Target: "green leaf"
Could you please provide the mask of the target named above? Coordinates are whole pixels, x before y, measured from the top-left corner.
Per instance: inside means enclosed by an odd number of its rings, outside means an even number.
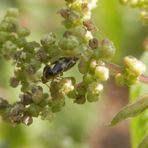
[[[142,140],[144,136],[148,133],[148,110],[147,110],[141,114],[142,115],[136,117],[131,120],[131,132],[132,148],[137,148],[137,147]],[[141,96],[143,96],[148,93],[148,85],[147,85],[143,83],[138,83],[134,85],[133,85],[130,90],[130,99],[134,101],[138,99]],[[141,60],[147,67],[148,65],[148,52],[146,52],[148,51],[144,52],[141,58]],[[147,72],[146,70],[145,75],[148,75],[148,66],[147,68]]]
[[[144,96],[139,99],[137,99],[139,100],[135,102],[131,104],[130,104],[125,107],[115,115],[115,118],[114,116],[111,122],[111,125],[114,125],[120,122],[121,121],[126,119],[130,117],[134,117],[138,115],[148,108],[148,95],[146,95]]]

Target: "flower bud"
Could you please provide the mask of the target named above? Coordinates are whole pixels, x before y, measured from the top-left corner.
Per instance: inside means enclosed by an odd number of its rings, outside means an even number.
[[[19,27],[17,31],[18,36],[21,37],[25,37],[30,35],[30,30],[28,28],[24,27]]]
[[[8,101],[0,97],[0,110],[3,109],[7,108],[8,106],[9,108],[9,104]]]
[[[100,94],[103,90],[103,85],[97,82],[95,82],[91,83],[88,87],[88,92],[90,92],[94,95],[100,95]]]
[[[92,32],[93,31],[97,31],[98,30],[91,20],[85,20],[83,23],[83,24],[87,29],[87,30]]]
[[[90,69],[93,70],[95,69],[97,65],[97,61],[93,59],[90,61]]]
[[[89,40],[89,45],[92,49],[96,49],[98,47],[99,43],[98,39],[96,38],[92,38],[94,39]]]
[[[25,37],[19,37],[16,42],[17,42],[17,46],[20,48],[25,47],[27,43],[27,41]]]
[[[125,80],[123,74],[119,73],[115,76],[115,81],[117,85],[122,86],[125,84]]]
[[[37,105],[32,103],[33,104],[30,104],[28,108],[26,110],[27,113],[33,117],[38,117],[40,112],[42,109],[41,107]]]
[[[89,84],[93,82],[94,80],[94,76],[88,73],[86,75],[85,73],[83,77],[83,81],[85,84]]]
[[[78,95],[74,101],[74,103],[80,104],[84,104],[86,101],[85,95]]]
[[[43,111],[41,113],[41,119],[44,120],[52,121],[54,117],[54,115],[49,107],[47,107],[43,108]]]
[[[42,48],[38,48],[40,49],[36,50],[35,57],[38,61],[45,63],[49,62],[48,61],[48,55],[44,49]]]
[[[26,125],[29,126],[31,123],[32,125],[33,119],[31,116],[27,115],[24,115],[26,116],[23,116],[22,122]]]
[[[74,90],[74,86],[72,80],[68,78],[65,78],[60,81],[61,87],[59,91],[64,95],[65,95]]]
[[[76,90],[74,90],[70,92],[66,95],[70,98],[73,99],[75,99],[77,97],[77,93]]]
[[[34,86],[33,88],[32,86],[32,99],[34,103],[38,104],[44,99],[43,92],[43,91],[42,87],[37,86],[39,87]]]
[[[145,65],[140,61],[135,58],[130,56],[126,56],[124,59],[124,63],[127,67],[128,68],[128,72],[132,74],[133,75],[138,76],[142,74],[146,69]]]
[[[93,102],[98,101],[99,98],[103,90],[103,85],[97,82],[95,82],[91,83],[88,87],[88,89],[86,97],[89,102]]]
[[[108,80],[109,76],[109,69],[104,66],[97,66],[95,70],[95,78],[98,80],[104,81]]]
[[[70,9],[66,8],[62,8],[59,12],[63,18],[67,19],[69,17],[70,13]]]
[[[86,97],[88,102],[95,102],[99,100],[100,95],[96,95],[91,92],[88,92]]]
[[[50,89],[51,97],[54,98],[60,98],[61,97],[62,99],[63,95],[61,94],[59,94],[59,88],[60,90],[59,83],[55,81],[52,81],[50,85]]]
[[[51,33],[44,35],[41,39],[41,44],[45,47],[49,47],[54,44],[55,44],[56,40],[56,38],[55,34],[51,32]]]
[[[9,31],[13,32],[17,32],[16,31],[18,27],[19,26],[18,21],[16,18],[12,17],[5,17],[4,20],[4,22],[9,24],[10,28],[9,27],[10,30]]]
[[[76,11],[71,11],[71,13],[69,15],[69,21],[73,22],[71,23],[77,26],[81,20],[81,16],[80,13],[79,13]]]
[[[5,16],[8,17],[6,16],[13,17],[18,17],[19,13],[18,9],[14,8],[9,8],[7,11]]]
[[[81,26],[76,26],[78,27],[74,27],[72,31],[72,34],[78,38],[79,42],[83,42],[81,43],[85,42],[84,43],[87,41],[85,37],[87,33],[87,32],[86,28]]]
[[[77,83],[76,89],[77,93],[81,96],[85,96],[85,94],[87,90],[86,85],[82,82],[78,84]]]
[[[10,86],[14,88],[18,86],[20,81],[19,79],[15,77],[11,77],[10,80]]]
[[[105,39],[103,40],[102,41],[100,51],[100,53],[101,57],[105,58],[109,58],[113,56],[114,55],[116,50],[113,44],[113,42],[109,41],[111,40]]]
[[[63,98],[53,98],[52,101],[51,109],[53,113],[61,111],[61,109],[65,104],[65,99]]]
[[[89,69],[88,62],[81,60],[80,61],[78,64],[78,68],[80,73],[84,74],[88,72],[88,67]]]
[[[79,47],[79,43],[76,37],[74,36],[70,36],[67,38],[63,37],[59,42],[59,47],[63,50],[73,50],[78,48]]]
[[[10,42],[9,40],[5,42],[2,47],[2,53],[5,58],[9,60],[9,59],[13,57],[13,55],[15,52],[15,51],[17,48],[16,44],[14,44],[11,40]]]
[[[29,93],[26,93],[22,94],[19,96],[21,100],[21,103],[24,105],[28,105],[32,103],[32,95]]]
[[[24,105],[19,102],[15,103],[11,108],[10,111],[10,115],[13,116],[20,115],[18,114],[22,113],[25,109]]]

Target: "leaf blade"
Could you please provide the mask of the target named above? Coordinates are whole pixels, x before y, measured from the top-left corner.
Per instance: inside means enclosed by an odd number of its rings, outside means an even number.
[[[144,111],[148,108],[148,95],[146,95],[142,97],[135,102],[126,106],[119,111],[113,118],[110,125],[112,126],[115,125],[123,120],[128,119],[126,118],[134,117],[138,115]]]

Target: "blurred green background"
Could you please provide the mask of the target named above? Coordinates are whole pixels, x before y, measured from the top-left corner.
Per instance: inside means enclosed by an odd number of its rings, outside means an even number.
[[[107,147],[100,147],[96,144],[94,144],[97,140],[93,140],[94,134],[101,137],[103,133],[96,134],[94,130],[98,129],[101,124],[109,124],[100,121],[102,121],[109,116],[105,115],[106,117],[102,114],[104,106],[107,114],[110,112],[112,107],[110,107],[115,105],[104,102],[106,94],[104,94],[100,101],[95,103],[87,103],[84,105],[78,105],[67,99],[66,105],[61,112],[56,114],[55,118],[52,122],[44,121],[40,119],[35,119],[32,125],[28,127],[21,125],[14,127],[0,120],[0,148],[109,148]],[[139,58],[143,51],[142,43],[148,32],[148,28],[143,26],[142,25],[138,18],[138,10],[132,9],[128,7],[124,7],[120,5],[118,1],[98,0],[98,4],[97,8],[93,12],[93,20],[98,28],[99,28],[99,32],[93,34],[97,37],[102,38],[107,37],[114,42],[117,49],[116,55],[113,60],[116,62],[121,63],[122,57],[130,54]],[[28,40],[34,40],[39,41],[42,35],[49,32],[55,32],[58,37],[60,38],[65,28],[61,24],[62,18],[58,15],[57,11],[64,5],[64,0],[4,0],[0,0],[0,18],[1,20],[7,8],[12,7],[17,7],[20,12],[20,23],[30,29],[32,33]],[[5,63],[0,59],[0,68],[1,72],[0,81],[0,95],[5,96],[11,102],[17,99],[18,94],[18,90],[15,90],[9,87],[8,82],[8,77],[12,75],[12,68],[11,64]],[[73,68],[68,74],[68,75],[73,73]],[[80,75],[76,72],[76,74],[79,79]],[[118,90],[113,90],[116,94]],[[14,100],[10,100],[8,98],[14,98]],[[122,102],[122,100],[118,99]]]

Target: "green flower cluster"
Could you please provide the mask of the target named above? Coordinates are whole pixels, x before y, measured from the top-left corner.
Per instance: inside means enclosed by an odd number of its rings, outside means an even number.
[[[109,78],[109,70],[106,65],[104,61],[104,60],[109,58],[114,55],[115,51],[115,49],[112,42],[107,39],[100,41],[95,38],[94,38],[89,41],[89,46],[82,52],[78,66],[80,73],[83,74],[83,80],[81,84],[81,85],[85,86],[85,90],[83,92],[86,99],[90,102],[97,101],[99,98],[103,90],[103,86],[101,83],[108,80]]]
[[[33,121],[33,117],[41,117],[41,119],[51,120],[54,113],[60,111],[65,104],[65,100],[67,97],[73,99],[73,103],[82,104],[86,102],[93,102],[98,100],[103,90],[103,82],[109,80],[109,69],[106,60],[109,60],[115,53],[115,48],[112,42],[108,39],[99,40],[99,39],[93,37],[92,32],[97,30],[97,29],[91,20],[91,11],[96,5],[97,0],[66,0],[66,6],[59,11],[60,15],[64,18],[63,23],[66,29],[61,39],[57,39],[54,33],[50,33],[46,34],[41,38],[40,43],[33,41],[27,41],[27,37],[30,35],[30,31],[25,27],[21,26],[18,21],[18,11],[15,9],[9,9],[0,24],[0,57],[6,60],[11,60],[14,67],[14,73],[10,80],[10,85],[14,88],[19,86],[21,87],[19,96],[20,100],[12,104],[0,97],[0,114],[4,120],[14,124],[25,123],[23,124],[30,125]],[[129,57],[125,57],[124,62],[125,67],[122,73],[117,73],[116,80],[121,84],[133,84],[143,72],[144,66],[137,59]],[[72,67],[78,60],[78,69],[83,77],[81,82],[77,82],[74,76],[67,77],[63,77],[62,73]],[[47,83],[48,89],[45,89],[45,83]],[[76,59],[76,62],[71,60]]]
[[[121,4],[125,5],[129,3],[130,6],[135,8],[139,8],[140,10],[140,18],[141,20],[145,25],[148,24],[148,1],[146,0],[119,0]]]
[[[13,8],[8,9],[4,18],[0,24],[0,56],[6,60],[11,60],[13,64],[14,70],[14,76],[10,78],[10,86],[15,88],[19,85],[21,88],[20,101],[13,104],[9,104],[5,99],[1,98],[0,108],[3,119],[14,124],[23,123],[29,125],[33,122],[32,117],[36,117],[40,115],[45,117],[45,113],[44,113],[47,109],[48,105],[49,95],[48,93],[43,92],[43,88],[39,84],[39,82],[41,75],[40,69],[44,63],[48,63],[51,55],[46,48],[44,50],[43,48],[45,44],[43,43],[44,38],[41,39],[42,46],[38,43],[34,41],[30,42],[27,41],[26,37],[30,35],[30,31],[25,27],[19,25],[18,19],[18,10]],[[49,44],[54,44],[54,35],[49,33],[46,44],[51,45]]]
[[[129,86],[135,83],[139,80],[139,77],[146,69],[145,65],[140,61],[138,60],[134,57],[130,56],[126,56],[125,58],[124,56],[124,60],[123,63],[124,61],[123,71],[122,73],[118,73],[115,78],[116,78],[117,85],[118,83],[121,86],[125,84]]]
[[[93,37],[92,33],[93,31],[97,31],[97,29],[91,20],[91,9],[93,9],[96,5],[96,0],[88,1],[74,0],[76,1],[66,0],[67,4],[66,5],[67,7],[62,8],[59,12],[63,18],[64,18],[63,23],[67,30],[65,31],[64,36],[59,43],[59,46],[67,51],[70,50],[69,53],[72,53],[74,57],[76,54],[79,58],[78,68],[80,73],[83,75],[83,80],[77,84],[74,84],[74,88],[68,95],[69,98],[73,98],[75,103],[81,104],[85,103],[86,100],[90,102],[97,101],[99,98],[103,90],[103,86],[101,83],[104,81],[108,80],[109,76],[109,69],[108,69],[103,61],[103,59],[107,59],[113,56],[115,52],[115,49],[112,42],[110,40],[106,39],[100,41],[97,39]]]
[[[113,55],[115,50],[114,49],[112,42],[107,39],[100,41],[92,36],[91,31],[95,31],[96,28],[90,19],[91,17],[91,10],[96,6],[96,1],[94,0],[87,2],[86,0],[85,2],[74,0],[70,1],[66,0],[66,7],[61,9],[59,12],[64,19],[63,23],[67,29],[64,33],[62,38],[58,41],[57,40],[55,34],[51,33],[44,35],[41,39],[40,43],[27,41],[26,37],[30,35],[30,31],[25,27],[19,25],[18,18],[18,10],[12,8],[7,10],[6,14],[4,18],[0,24],[0,56],[6,60],[10,60],[13,62],[14,70],[14,76],[10,78],[10,85],[14,88],[21,85],[21,93],[19,97],[21,100],[13,104],[9,104],[5,99],[1,98],[0,106],[1,114],[3,119],[14,124],[23,123],[29,126],[33,121],[33,117],[41,116],[42,119],[46,119],[50,120],[53,116],[53,113],[60,111],[65,104],[65,98],[68,97],[73,99],[75,103],[81,104],[85,102],[87,98],[88,102],[97,101],[100,95],[103,90],[103,86],[100,81],[106,81],[109,77],[109,71],[104,62],[103,63],[103,58],[107,58]],[[80,59],[78,65],[80,73],[84,74],[82,82],[76,83],[75,77],[63,77],[57,76],[52,79],[49,83],[49,89],[46,93],[43,86],[42,77],[44,74],[42,71],[42,67],[51,64],[51,68],[53,62],[58,60],[61,57],[76,57]]]

